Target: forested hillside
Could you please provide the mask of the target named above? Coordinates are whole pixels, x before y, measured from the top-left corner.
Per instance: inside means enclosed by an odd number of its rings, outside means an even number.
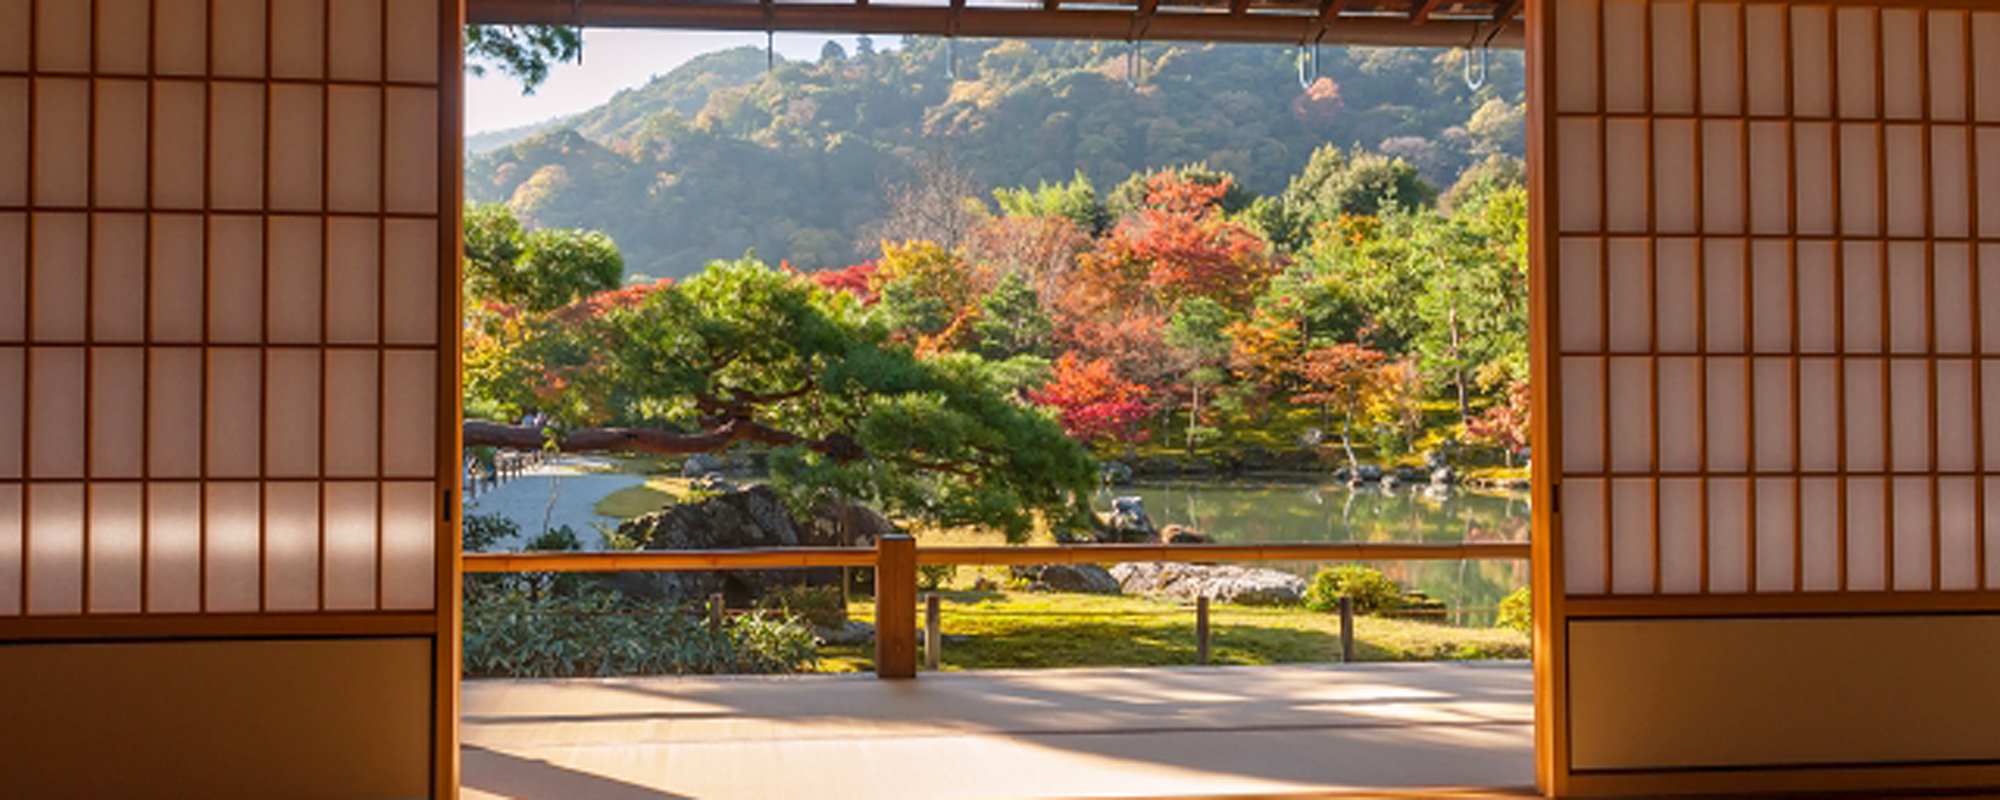
[[[1146,194],[1132,176],[1163,167],[1199,163],[1234,176],[1232,208],[1283,192],[1305,168],[1315,148],[1327,144],[1403,159],[1438,192],[1453,186],[1466,168],[1494,154],[1521,154],[1523,77],[1518,56],[1497,60],[1490,83],[1475,93],[1464,84],[1457,51],[1324,48],[1318,78],[1302,90],[1292,48],[1149,44],[1141,52],[1141,78],[1127,82],[1128,47],[1116,43],[959,41],[953,81],[943,41],[911,39],[892,49],[828,47],[817,62],[784,61],[767,71],[762,49],[744,48],[707,54],[589,111],[547,125],[527,138],[468,159],[467,192],[473,202],[505,202],[531,227],[583,227],[608,232],[624,254],[627,274],[677,278],[753,248],[759,258],[807,269],[840,267],[878,255],[880,237],[926,228],[923,220],[889,219],[941,196],[977,197],[991,209],[993,189],[1086,178],[1118,213],[1122,183],[1128,206]],[[984,213],[977,209],[935,209],[936,213]]]

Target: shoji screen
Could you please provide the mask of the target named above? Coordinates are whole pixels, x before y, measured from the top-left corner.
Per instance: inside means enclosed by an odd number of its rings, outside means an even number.
[[[1537,451],[1551,512],[1544,530],[1552,656],[1567,660],[1548,748],[1562,751],[1555,773],[1742,770],[1785,776],[1821,763],[2000,759],[1996,748],[1927,747],[1938,738],[1859,718],[1827,722],[1824,731],[1857,726],[1856,748],[1749,746],[1724,754],[1703,750],[1688,739],[1736,740],[1694,724],[1647,746],[1621,749],[1623,691],[1661,678],[1613,657],[1652,637],[1691,636],[1684,666],[1711,684],[1753,685],[1788,656],[1723,649],[1747,619],[1784,622],[1757,641],[1776,642],[1801,631],[1893,641],[1923,614],[2000,609],[2000,483],[1986,473],[2000,455],[2000,247],[2000,16],[1970,2],[1692,2],[1688,0],[1549,0],[1534,22],[1537,94],[1539,384],[1545,421]],[[1878,668],[1938,682],[1926,660],[1975,643],[1919,637],[1917,648]],[[1892,729],[1916,749],[1865,745]],[[1960,713],[1996,711],[1984,700],[1940,713],[1957,725]],[[1618,784],[1608,779],[1567,785],[1676,788],[1694,783]],[[1872,669],[1850,663],[1794,665],[1804,672]],[[1762,785],[1740,776],[1699,786],[1725,789]],[[1766,731],[1753,723],[1737,730],[1811,739],[1813,732]],[[1695,693],[1681,698],[1692,712],[1715,714]],[[1724,667],[1700,675],[1703,651]],[[1855,628],[1786,627],[1852,620]],[[1650,717],[1660,731],[1673,728],[1669,713]],[[1787,705],[1781,690],[1765,713]]]
[[[455,538],[449,523],[455,382],[458,4],[449,0],[0,0],[0,640],[401,635],[431,637],[450,629]]]

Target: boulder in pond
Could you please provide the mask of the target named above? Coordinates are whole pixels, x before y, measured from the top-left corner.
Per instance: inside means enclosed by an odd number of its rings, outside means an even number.
[[[1100,539],[1112,542],[1143,542],[1158,541],[1159,534],[1145,508],[1143,498],[1136,496],[1121,496],[1113,499],[1111,512],[1102,521],[1103,534]]]
[[[1306,589],[1306,581],[1298,576],[1276,570],[1228,565],[1212,565],[1159,562],[1135,562],[1114,565],[1109,571],[1126,594],[1142,594],[1191,601],[1203,596],[1219,602],[1252,605],[1289,605],[1299,603]]]
[[[1119,594],[1121,590],[1120,583],[1104,567],[1094,564],[1053,564],[1041,565],[1016,566],[1010,569],[1013,576],[1027,582],[1029,590],[1099,594]]]
[[[1160,533],[1163,541],[1168,544],[1205,544],[1212,543],[1210,537],[1192,528],[1176,524],[1169,524],[1162,529]]]

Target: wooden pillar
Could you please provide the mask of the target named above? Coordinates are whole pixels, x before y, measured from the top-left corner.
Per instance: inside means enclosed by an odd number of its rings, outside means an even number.
[[[941,600],[938,594],[932,593],[925,596],[924,656],[925,668],[931,671],[941,670],[941,648],[942,644],[941,623]]]
[[[1197,611],[1196,626],[1197,664],[1206,665],[1210,662],[1210,599],[1206,596],[1199,596],[1197,600],[1196,613]]]
[[[915,539],[908,535],[883,535],[878,540],[876,575],[876,671],[878,678],[915,678],[917,670],[917,655],[915,619],[917,592]]]

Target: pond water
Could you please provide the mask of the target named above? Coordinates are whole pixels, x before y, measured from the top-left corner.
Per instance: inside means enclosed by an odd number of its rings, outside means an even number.
[[[1115,496],[1140,496],[1156,527],[1177,524],[1197,529],[1218,542],[1526,542],[1531,528],[1527,494],[1460,491],[1435,496],[1419,489],[1387,491],[1372,486],[1350,489],[1344,485],[1310,482],[1187,480],[1141,483],[1108,488],[1095,498],[1097,508],[1108,511]],[[1475,624],[1488,619],[1501,599],[1530,580],[1526,561],[1439,561],[1435,562],[1386,562],[1375,565],[1401,584],[1444,602],[1463,621]],[[1268,565],[1307,576],[1319,565],[1279,562]]]

